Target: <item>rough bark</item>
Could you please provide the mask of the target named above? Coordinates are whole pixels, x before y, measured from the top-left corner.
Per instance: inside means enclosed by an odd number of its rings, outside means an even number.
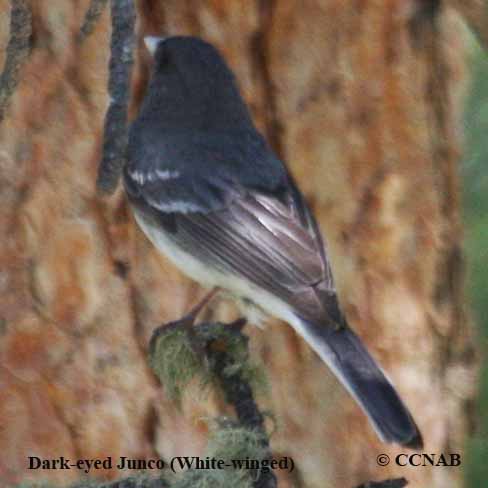
[[[260,127],[294,173],[328,238],[341,301],[350,321],[394,381],[416,417],[430,453],[461,452],[469,428],[475,381],[475,360],[464,305],[458,167],[460,156],[460,125],[465,73],[460,21],[452,11],[441,8],[419,9],[430,2],[395,0],[362,1],[316,0],[205,0],[139,0],[138,47],[133,84],[132,116],[138,108],[147,79],[149,58],[142,45],[142,34],[196,34],[218,45],[231,64]],[[195,389],[185,397],[182,413],[167,398],[147,367],[146,350],[154,326],[179,317],[202,291],[160,256],[136,227],[120,189],[113,197],[102,199],[95,193],[96,169],[101,156],[103,120],[108,103],[107,88],[110,35],[108,8],[81,43],[79,34],[91,1],[37,0],[31,3],[33,22],[32,49],[0,130],[0,356],[0,481],[2,485],[30,478],[70,481],[81,475],[75,471],[28,471],[27,456],[85,458],[197,455],[203,451],[208,427],[199,419],[225,412],[225,401],[217,395],[198,396]],[[293,457],[297,468],[293,480],[281,474],[277,486],[336,487],[355,486],[373,479],[406,477],[412,487],[462,487],[461,468],[376,466],[377,455],[385,452],[393,458],[401,449],[380,444],[360,411],[304,342],[286,325],[273,323],[264,331],[246,327],[254,356],[264,360],[272,389],[257,401],[277,417],[277,430],[270,442],[274,453]],[[7,46],[9,1],[0,0],[0,46]],[[235,311],[225,302],[214,310],[218,318],[231,319]],[[94,475],[113,479],[123,474],[114,470]]]

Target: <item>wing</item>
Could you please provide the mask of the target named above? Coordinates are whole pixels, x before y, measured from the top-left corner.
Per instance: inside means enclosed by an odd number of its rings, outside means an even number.
[[[283,203],[274,197],[252,192],[247,193],[235,199],[224,209],[212,212],[179,214],[175,216],[176,228],[174,235],[177,242],[194,256],[198,256],[224,272],[244,277],[254,285],[276,296],[290,305],[301,316],[310,320],[323,320],[335,308],[335,294],[330,267],[326,259],[320,236],[316,234],[315,228],[300,219],[300,211],[306,210],[304,217],[314,222],[306,207],[299,208],[289,194],[288,203]]]
[[[182,202],[182,209],[161,207],[155,199],[153,186],[150,193],[140,189],[138,198],[134,202],[139,209],[163,226],[175,244],[196,258],[226,274],[234,275],[247,279],[251,284],[272,294],[289,304],[299,315],[308,320],[323,320],[328,316],[336,322],[343,322],[337,303],[331,270],[322,239],[312,215],[295,186],[291,184],[279,197],[252,190],[228,187],[225,192],[226,205],[216,210],[199,208],[193,209],[188,202]]]
[[[135,133],[129,163],[124,169],[124,181],[130,200],[141,211],[164,228],[174,243],[196,258],[228,275],[234,275],[247,279],[251,284],[272,294],[291,305],[298,314],[309,320],[323,319],[329,315],[336,321],[340,319],[331,271],[324,244],[316,223],[304,200],[283,164],[274,156],[261,137],[254,134],[201,136],[166,136],[162,139],[147,136],[146,132]],[[138,146],[145,148],[141,153]]]

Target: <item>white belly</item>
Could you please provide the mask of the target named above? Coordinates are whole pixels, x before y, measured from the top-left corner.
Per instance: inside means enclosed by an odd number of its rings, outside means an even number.
[[[134,211],[135,218],[141,228],[158,250],[162,253],[189,277],[208,287],[219,287],[228,291],[237,297],[249,300],[260,307],[268,314],[295,325],[297,320],[288,305],[268,292],[257,287],[244,278],[224,273],[216,268],[211,268],[204,265],[190,254],[174,244],[164,231],[149,224],[138,212]]]

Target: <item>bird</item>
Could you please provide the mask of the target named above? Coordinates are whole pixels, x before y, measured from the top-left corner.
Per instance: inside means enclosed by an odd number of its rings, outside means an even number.
[[[328,366],[365,413],[381,441],[418,449],[423,446],[422,436],[410,412],[383,371],[348,323],[340,307],[325,240],[311,211],[290,172],[257,129],[239,89],[236,78],[220,52],[209,42],[194,36],[148,36],[144,40],[152,59],[152,69],[147,89],[138,113],[129,127],[127,157],[123,170],[124,187],[136,222],[156,248],[187,275],[207,288],[224,290],[241,303],[288,323]]]

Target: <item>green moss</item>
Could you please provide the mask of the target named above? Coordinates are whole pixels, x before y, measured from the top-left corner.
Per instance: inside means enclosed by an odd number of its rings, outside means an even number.
[[[151,366],[163,385],[168,396],[179,404],[184,391],[191,381],[198,378],[203,391],[217,380],[212,372],[215,368],[214,360],[211,354],[205,357],[197,350],[202,347],[210,342],[214,348],[223,347],[233,360],[233,364],[220,372],[225,378],[240,374],[243,380],[249,382],[252,388],[261,392],[267,390],[268,384],[264,369],[250,360],[245,338],[232,332],[229,326],[220,323],[209,326],[197,326],[194,330],[196,335],[192,336],[183,328],[174,328],[163,332],[155,341],[153,353],[150,358]]]
[[[250,358],[247,343],[247,339],[243,336],[235,334],[231,329],[232,326],[227,326],[223,324],[218,324],[203,333],[208,341],[211,339],[216,342],[222,341],[225,345],[226,351],[232,359],[233,364],[225,368],[221,373],[225,377],[229,378],[237,375],[241,376],[242,380],[248,382],[254,391],[263,392],[269,390],[269,385],[263,366],[254,362]]]
[[[238,473],[227,470],[190,470],[179,480],[171,487],[174,488],[248,488],[252,488],[252,479],[245,473]]]
[[[253,389],[264,390],[269,386],[263,369],[250,361],[246,337],[238,334],[231,327],[220,323],[197,326],[194,330],[195,334],[191,335],[183,328],[171,327],[164,331],[155,339],[150,360],[151,366],[160,380],[169,396],[179,403],[185,389],[193,379],[198,378],[203,388],[218,383],[219,378],[234,378],[238,375],[241,380],[249,383]],[[244,428],[236,422],[225,419],[217,421],[211,431],[205,457],[214,458],[231,464],[231,460],[242,459],[263,460],[267,454],[264,434]],[[233,467],[222,469],[190,469],[184,472],[171,487],[176,488],[222,488],[231,486],[235,488],[252,488],[254,477],[260,473],[243,468],[237,469]],[[230,358],[229,365],[219,371],[219,360],[223,351]],[[201,355],[205,345],[209,354]]]
[[[266,436],[260,432],[248,429],[242,426],[237,422],[227,419],[215,420],[215,426],[211,431],[207,448],[207,455],[215,458],[228,460],[235,459],[243,459],[248,458],[260,460],[265,458],[267,453],[265,446]]]
[[[266,439],[264,434],[244,428],[236,422],[228,419],[221,419],[216,421],[211,433],[204,457],[214,458],[229,463],[237,459],[243,460],[247,458],[254,460],[262,461],[267,456],[267,450],[264,443]],[[224,468],[226,469],[205,469],[201,470],[189,469],[171,488],[252,488],[255,476],[260,475],[246,469]]]
[[[161,334],[156,340],[153,354],[150,357],[150,363],[153,370],[163,385],[168,396],[179,404],[180,404],[183,391],[195,377],[200,377],[203,388],[210,383],[210,373],[204,362],[203,358],[198,355],[193,348],[187,333],[183,328],[168,331]]]

